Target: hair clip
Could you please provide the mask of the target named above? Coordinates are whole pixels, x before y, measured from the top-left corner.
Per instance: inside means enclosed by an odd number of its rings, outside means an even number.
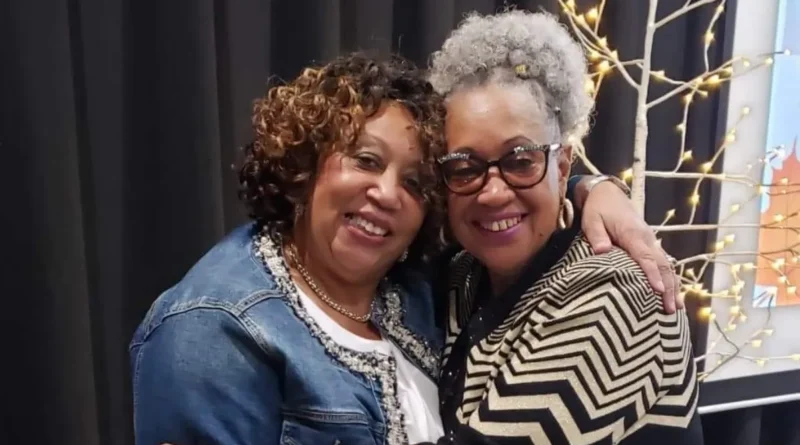
[[[528,65],[526,64],[519,64],[514,67],[514,71],[515,71],[517,75],[523,76],[527,74],[528,72]]]

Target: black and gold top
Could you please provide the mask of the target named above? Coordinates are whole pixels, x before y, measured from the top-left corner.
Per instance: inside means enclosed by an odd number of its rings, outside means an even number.
[[[459,444],[551,444],[696,445],[704,443],[697,411],[698,387],[686,312],[669,315],[663,311],[660,298],[653,293],[643,272],[625,252],[618,250],[596,256],[580,232],[568,231],[555,234],[513,287],[503,295],[492,297],[483,265],[464,251],[451,258],[447,286],[449,304],[440,388],[443,420],[448,441]]]

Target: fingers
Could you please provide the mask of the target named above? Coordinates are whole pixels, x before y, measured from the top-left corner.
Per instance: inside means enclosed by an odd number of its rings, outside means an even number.
[[[611,250],[612,246],[611,240],[601,216],[597,213],[590,213],[588,212],[584,214],[582,222],[582,228],[585,235],[595,253],[600,254],[605,253]]]
[[[676,293],[677,291],[676,305],[677,309],[685,309],[685,293],[682,293],[680,276],[678,274],[674,274]]]
[[[660,266],[652,250],[646,246],[641,246],[630,251],[631,256],[639,265],[645,274],[654,292],[662,296],[665,294],[666,288]]]
[[[676,286],[675,274],[665,254],[661,250],[656,258],[657,258],[658,269],[660,277],[664,284],[664,291],[662,295],[662,301],[665,311],[670,314],[676,312],[676,304],[678,289]]]
[[[685,307],[684,301],[685,295],[682,291],[681,284],[681,278],[679,274],[675,270],[676,259],[668,254],[662,248],[662,252],[666,255],[670,268],[670,273],[671,277],[674,282],[675,296],[675,304],[676,310],[684,309]]]

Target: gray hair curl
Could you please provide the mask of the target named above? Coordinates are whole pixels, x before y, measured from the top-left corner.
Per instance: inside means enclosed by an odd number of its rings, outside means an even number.
[[[544,101],[548,115],[557,117],[560,135],[564,141],[579,140],[588,132],[590,115],[594,105],[591,95],[586,91],[587,67],[585,56],[581,47],[553,15],[544,12],[534,13],[518,10],[512,10],[492,15],[471,14],[453,31],[440,50],[432,55],[429,79],[435,90],[441,94],[447,95],[460,88],[500,79],[514,79],[527,85],[535,97]]]

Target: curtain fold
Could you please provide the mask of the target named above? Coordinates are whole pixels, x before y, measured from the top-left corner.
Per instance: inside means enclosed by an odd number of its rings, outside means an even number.
[[[107,445],[132,445],[130,377],[127,348],[132,332],[154,299],[177,280],[213,243],[246,218],[237,200],[235,166],[250,135],[251,102],[277,80],[292,78],[309,63],[321,63],[345,51],[399,52],[423,65],[468,11],[493,12],[512,2],[497,0],[173,0],[165,2],[108,0],[6,0],[0,3],[0,170],[4,202],[2,221],[5,230],[2,328],[6,342],[0,443]],[[618,76],[611,76],[601,93],[594,127],[587,143],[592,161],[605,172],[617,173],[631,164],[634,95]],[[800,444],[800,428],[778,422],[798,418],[798,403],[704,416],[707,444]],[[654,64],[678,76],[689,76],[703,70],[699,43],[710,11],[671,23],[657,38]],[[640,53],[646,2],[607,2],[603,31],[623,54]],[[724,128],[725,95],[710,98],[693,110],[688,140],[698,157],[711,152]],[[651,112],[650,165],[660,169],[671,168],[678,139],[673,127],[681,118],[677,103]],[[670,207],[685,217],[689,183],[648,181],[647,218],[658,221]],[[677,256],[690,255],[709,243],[708,233],[665,239],[665,246]],[[723,22],[711,59],[720,61],[732,36],[732,24]],[[557,0],[516,1],[519,7],[559,12]],[[705,200],[699,210],[700,222],[714,219],[716,210]],[[661,0],[664,10],[682,5],[685,0]],[[656,85],[654,94],[665,91],[666,85]],[[703,341],[702,329],[697,328],[696,341]],[[706,187],[703,196],[713,196],[714,190]]]

